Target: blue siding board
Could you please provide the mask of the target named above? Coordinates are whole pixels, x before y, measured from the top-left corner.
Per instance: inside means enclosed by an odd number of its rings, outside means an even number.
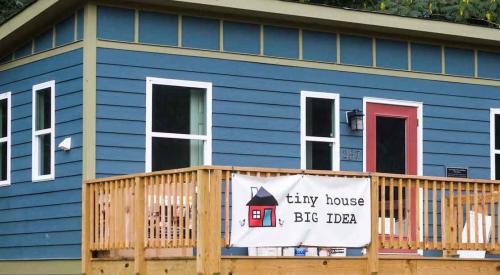
[[[260,25],[247,23],[236,22],[228,21],[223,21],[224,31],[224,51],[242,53],[252,54],[256,54],[256,55],[260,53]]]
[[[144,11],[139,11],[139,42],[142,43],[164,45],[170,45],[177,46],[178,42],[178,16],[174,15],[161,13]]]
[[[53,47],[53,30],[51,27],[51,29],[45,32],[39,36],[35,38],[34,45],[34,51],[35,53],[47,50]]]
[[[70,43],[74,41],[74,34],[75,30],[74,26],[75,22],[75,17],[76,16],[72,15],[69,17],[55,26],[56,36],[56,46],[59,46]]]
[[[478,51],[478,77],[485,78],[500,79],[500,53]]]
[[[134,23],[135,11],[131,9],[115,8],[114,7],[98,6],[97,11],[97,37],[101,39],[105,39],[121,41],[132,42],[134,41]]]
[[[424,44],[416,43],[411,43],[411,54],[412,70],[415,71],[435,73],[442,73],[442,55],[440,46]]]
[[[0,248],[0,259],[11,260],[19,259],[14,255],[19,255],[20,258],[25,259],[77,259],[81,257],[81,245],[77,244],[75,245],[64,245],[42,246],[29,246],[25,247],[5,248]]]
[[[4,224],[0,225],[0,235],[9,235],[31,233],[53,232],[72,231],[81,229],[81,218],[79,215],[74,217],[68,217],[57,219],[51,219],[32,221],[23,221]]]
[[[289,58],[293,58],[294,59],[298,58],[299,51],[298,48],[298,29],[292,28],[281,27],[271,26],[264,26],[264,54],[270,56]]]
[[[445,47],[445,73],[448,74],[466,76],[474,76],[474,53],[472,50],[455,48]]]
[[[15,59],[18,59],[29,55],[32,54],[32,41],[28,42],[15,51],[14,54]]]
[[[212,50],[219,50],[220,35],[220,31],[219,20],[199,17],[183,16],[182,19],[182,47],[205,49]]]
[[[12,165],[11,169],[12,185],[0,188],[0,259],[78,258],[80,254],[80,243],[81,190],[82,150],[81,143],[82,115],[82,50],[78,49],[0,72],[0,90],[12,91]],[[56,80],[56,115],[55,138],[56,146],[64,137],[72,136],[73,146],[72,151],[66,152],[56,149],[55,158],[56,167],[55,171],[56,179],[52,181],[34,184],[31,180],[31,107],[32,86],[50,80]]]
[[[337,52],[337,34],[333,33],[320,32],[304,30],[302,31],[303,47],[303,59],[306,60],[318,61],[327,62],[336,62]]]
[[[408,69],[408,46],[407,42],[391,40],[383,39],[376,39],[376,57],[377,67],[389,68],[393,69],[406,70]]]
[[[357,65],[366,66],[373,66],[372,49],[372,38],[366,37],[346,35],[340,35],[340,54],[341,52],[340,62],[343,64]]]

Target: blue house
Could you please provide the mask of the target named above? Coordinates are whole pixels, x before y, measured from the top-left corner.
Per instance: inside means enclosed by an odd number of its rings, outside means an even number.
[[[275,0],[232,1],[187,0],[165,1],[85,1],[41,0],[34,3],[0,26],[0,274],[80,274],[82,251],[82,181],[125,175],[205,165],[388,173],[438,177],[452,176],[488,180],[500,179],[500,112],[500,33],[498,29],[347,10]],[[395,224],[401,223],[397,206],[387,213]],[[414,194],[405,188],[403,205],[412,205]],[[223,255],[247,255],[245,250],[223,249]],[[428,249],[419,254],[426,256],[442,256],[440,249]],[[498,201],[491,201],[493,222],[498,214]],[[361,255],[361,249],[348,249],[348,255]],[[396,198],[401,189],[384,192],[388,200],[393,191]],[[492,180],[492,195],[500,191]],[[436,229],[441,234],[441,214]],[[409,215],[405,206],[403,220]]]

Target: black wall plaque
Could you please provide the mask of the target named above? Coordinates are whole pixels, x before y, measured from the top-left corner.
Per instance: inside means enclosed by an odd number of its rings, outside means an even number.
[[[467,168],[453,167],[447,167],[446,170],[446,175],[447,177],[464,178],[468,178],[468,170]]]

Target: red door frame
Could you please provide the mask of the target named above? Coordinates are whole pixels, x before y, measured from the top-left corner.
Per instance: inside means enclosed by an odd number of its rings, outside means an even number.
[[[418,107],[410,106],[393,105],[389,104],[366,102],[366,158],[367,156],[366,169],[369,172],[376,172],[376,138],[377,134],[376,127],[376,117],[389,117],[406,119],[406,131],[406,174],[411,175],[417,175],[418,173],[418,113]],[[413,211],[411,211],[410,220],[415,221],[419,210],[416,207],[416,188],[410,189],[410,206]],[[416,253],[416,250],[402,249],[381,249],[380,252],[385,253]],[[416,225],[414,221],[411,225],[411,236],[413,240],[420,237],[416,235]],[[388,238],[388,235],[380,237]]]

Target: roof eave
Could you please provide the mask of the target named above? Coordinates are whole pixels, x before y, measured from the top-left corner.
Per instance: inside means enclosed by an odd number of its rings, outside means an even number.
[[[28,36],[39,31],[40,26],[44,26],[52,22],[59,17],[70,8],[80,5],[85,0],[44,0],[40,1],[36,1],[16,15],[11,18],[0,26],[0,54],[12,50],[17,45],[24,42],[23,39]]]

